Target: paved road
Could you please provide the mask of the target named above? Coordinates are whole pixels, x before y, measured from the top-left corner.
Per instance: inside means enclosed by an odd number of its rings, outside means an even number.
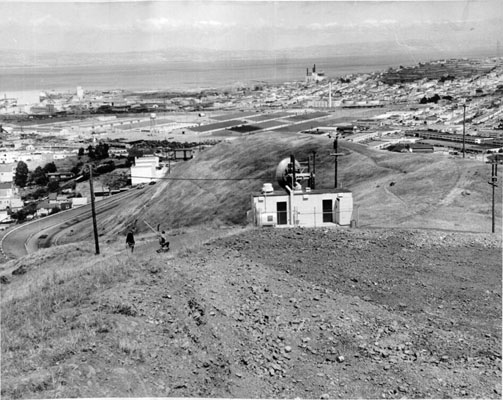
[[[5,259],[15,259],[36,251],[41,247],[50,247],[54,236],[60,231],[91,217],[91,206],[87,205],[78,208],[65,211],[17,226],[6,232],[0,242],[0,246]],[[96,202],[96,213],[99,214],[110,210],[120,205],[126,199],[131,199],[137,197],[143,193],[143,190],[134,190],[115,195],[109,198]]]

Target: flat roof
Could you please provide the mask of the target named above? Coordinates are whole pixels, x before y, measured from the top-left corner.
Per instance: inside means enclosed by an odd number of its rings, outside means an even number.
[[[291,115],[290,113],[286,112],[277,112],[275,113],[270,113],[258,115],[248,118],[247,119],[257,122],[264,121],[272,120],[273,119],[280,118]]]
[[[255,111],[249,111],[247,112],[236,112],[228,114],[224,114],[216,116],[212,116],[209,118],[219,121],[225,121],[238,118],[244,118],[252,115],[256,115],[258,113]]]
[[[223,129],[228,127],[246,124],[246,122],[241,120],[229,120],[231,121],[227,121],[215,123],[204,125],[188,128],[185,129],[193,131],[198,132],[206,132],[219,129]]]
[[[279,126],[287,124],[285,122],[277,120],[272,120],[270,121],[262,122],[257,125],[258,126],[262,129],[270,128]]]
[[[311,113],[293,115],[287,118],[288,120],[297,121],[302,121],[328,116],[329,114],[325,112],[313,112]]]
[[[292,194],[297,195],[297,196],[307,194],[317,194],[340,193],[352,193],[351,190],[342,188],[325,188],[323,189],[313,189],[310,191],[296,191]],[[263,193],[259,193],[253,194],[253,197],[261,197],[265,196],[269,197],[274,196],[287,196],[290,194],[286,190],[282,189],[278,189],[273,192],[265,194]]]
[[[438,147],[443,147],[455,149],[462,150],[463,146],[463,142],[455,142],[443,140],[425,139],[421,139],[419,144],[429,144]],[[465,150],[470,150],[474,151],[483,152],[491,149],[498,148],[498,146],[482,145],[475,144],[465,143]]]
[[[325,121],[321,121],[313,120],[314,121],[310,121],[294,124],[276,129],[272,131],[279,132],[299,132],[304,130],[313,129],[319,127],[326,126]]]

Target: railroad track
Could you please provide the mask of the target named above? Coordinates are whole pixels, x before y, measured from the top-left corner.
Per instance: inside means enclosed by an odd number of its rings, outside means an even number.
[[[59,240],[66,231],[84,221],[91,219],[91,204],[77,208],[65,211],[20,225],[11,230],[6,233],[0,242],[0,247],[5,259],[15,259],[34,252],[43,247],[49,247],[53,245],[57,245]],[[131,190],[100,201],[95,204],[96,215],[105,213],[121,205],[124,201],[128,201],[141,195],[145,190]]]

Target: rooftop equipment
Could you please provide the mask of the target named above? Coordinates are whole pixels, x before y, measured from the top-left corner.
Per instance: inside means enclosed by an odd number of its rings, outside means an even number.
[[[306,180],[310,181],[313,177],[313,173],[307,170],[297,161],[295,159],[294,154],[289,157],[282,160],[278,165],[276,171],[276,178],[279,185],[281,187],[288,191],[288,189],[297,190],[302,190],[302,182]]]
[[[266,194],[275,192],[274,191],[272,183],[264,183],[261,190],[261,193]]]

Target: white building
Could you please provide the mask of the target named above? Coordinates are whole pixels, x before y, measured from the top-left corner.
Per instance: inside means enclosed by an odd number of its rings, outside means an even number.
[[[13,182],[14,177],[16,168],[18,166],[14,163],[10,163],[8,164],[0,164],[0,183],[7,182]]]
[[[276,171],[276,179],[281,189],[275,192],[271,183],[264,184],[260,194],[252,195],[252,218],[255,226],[302,227],[311,227],[345,225],[350,225],[353,218],[353,201],[351,191],[342,188],[314,190],[309,186],[314,185],[314,172],[310,171],[309,162],[306,170],[306,162],[298,162],[293,155],[282,160],[278,165]]]
[[[167,169],[164,165],[159,162],[159,157],[151,156],[147,157],[139,157],[135,158],[135,165],[131,167],[131,184],[134,186],[143,183],[147,183],[156,181],[163,177],[167,173]]]
[[[294,227],[326,227],[339,225],[348,226],[353,219],[353,204],[352,193],[345,189],[331,189],[313,190],[303,189],[293,191],[289,193],[282,190],[273,192],[252,195],[252,210],[253,222],[257,226]]]
[[[0,210],[6,210],[9,208],[10,210],[15,211],[23,207],[24,204],[19,195],[17,189],[13,186],[12,182],[5,182],[0,184]]]

